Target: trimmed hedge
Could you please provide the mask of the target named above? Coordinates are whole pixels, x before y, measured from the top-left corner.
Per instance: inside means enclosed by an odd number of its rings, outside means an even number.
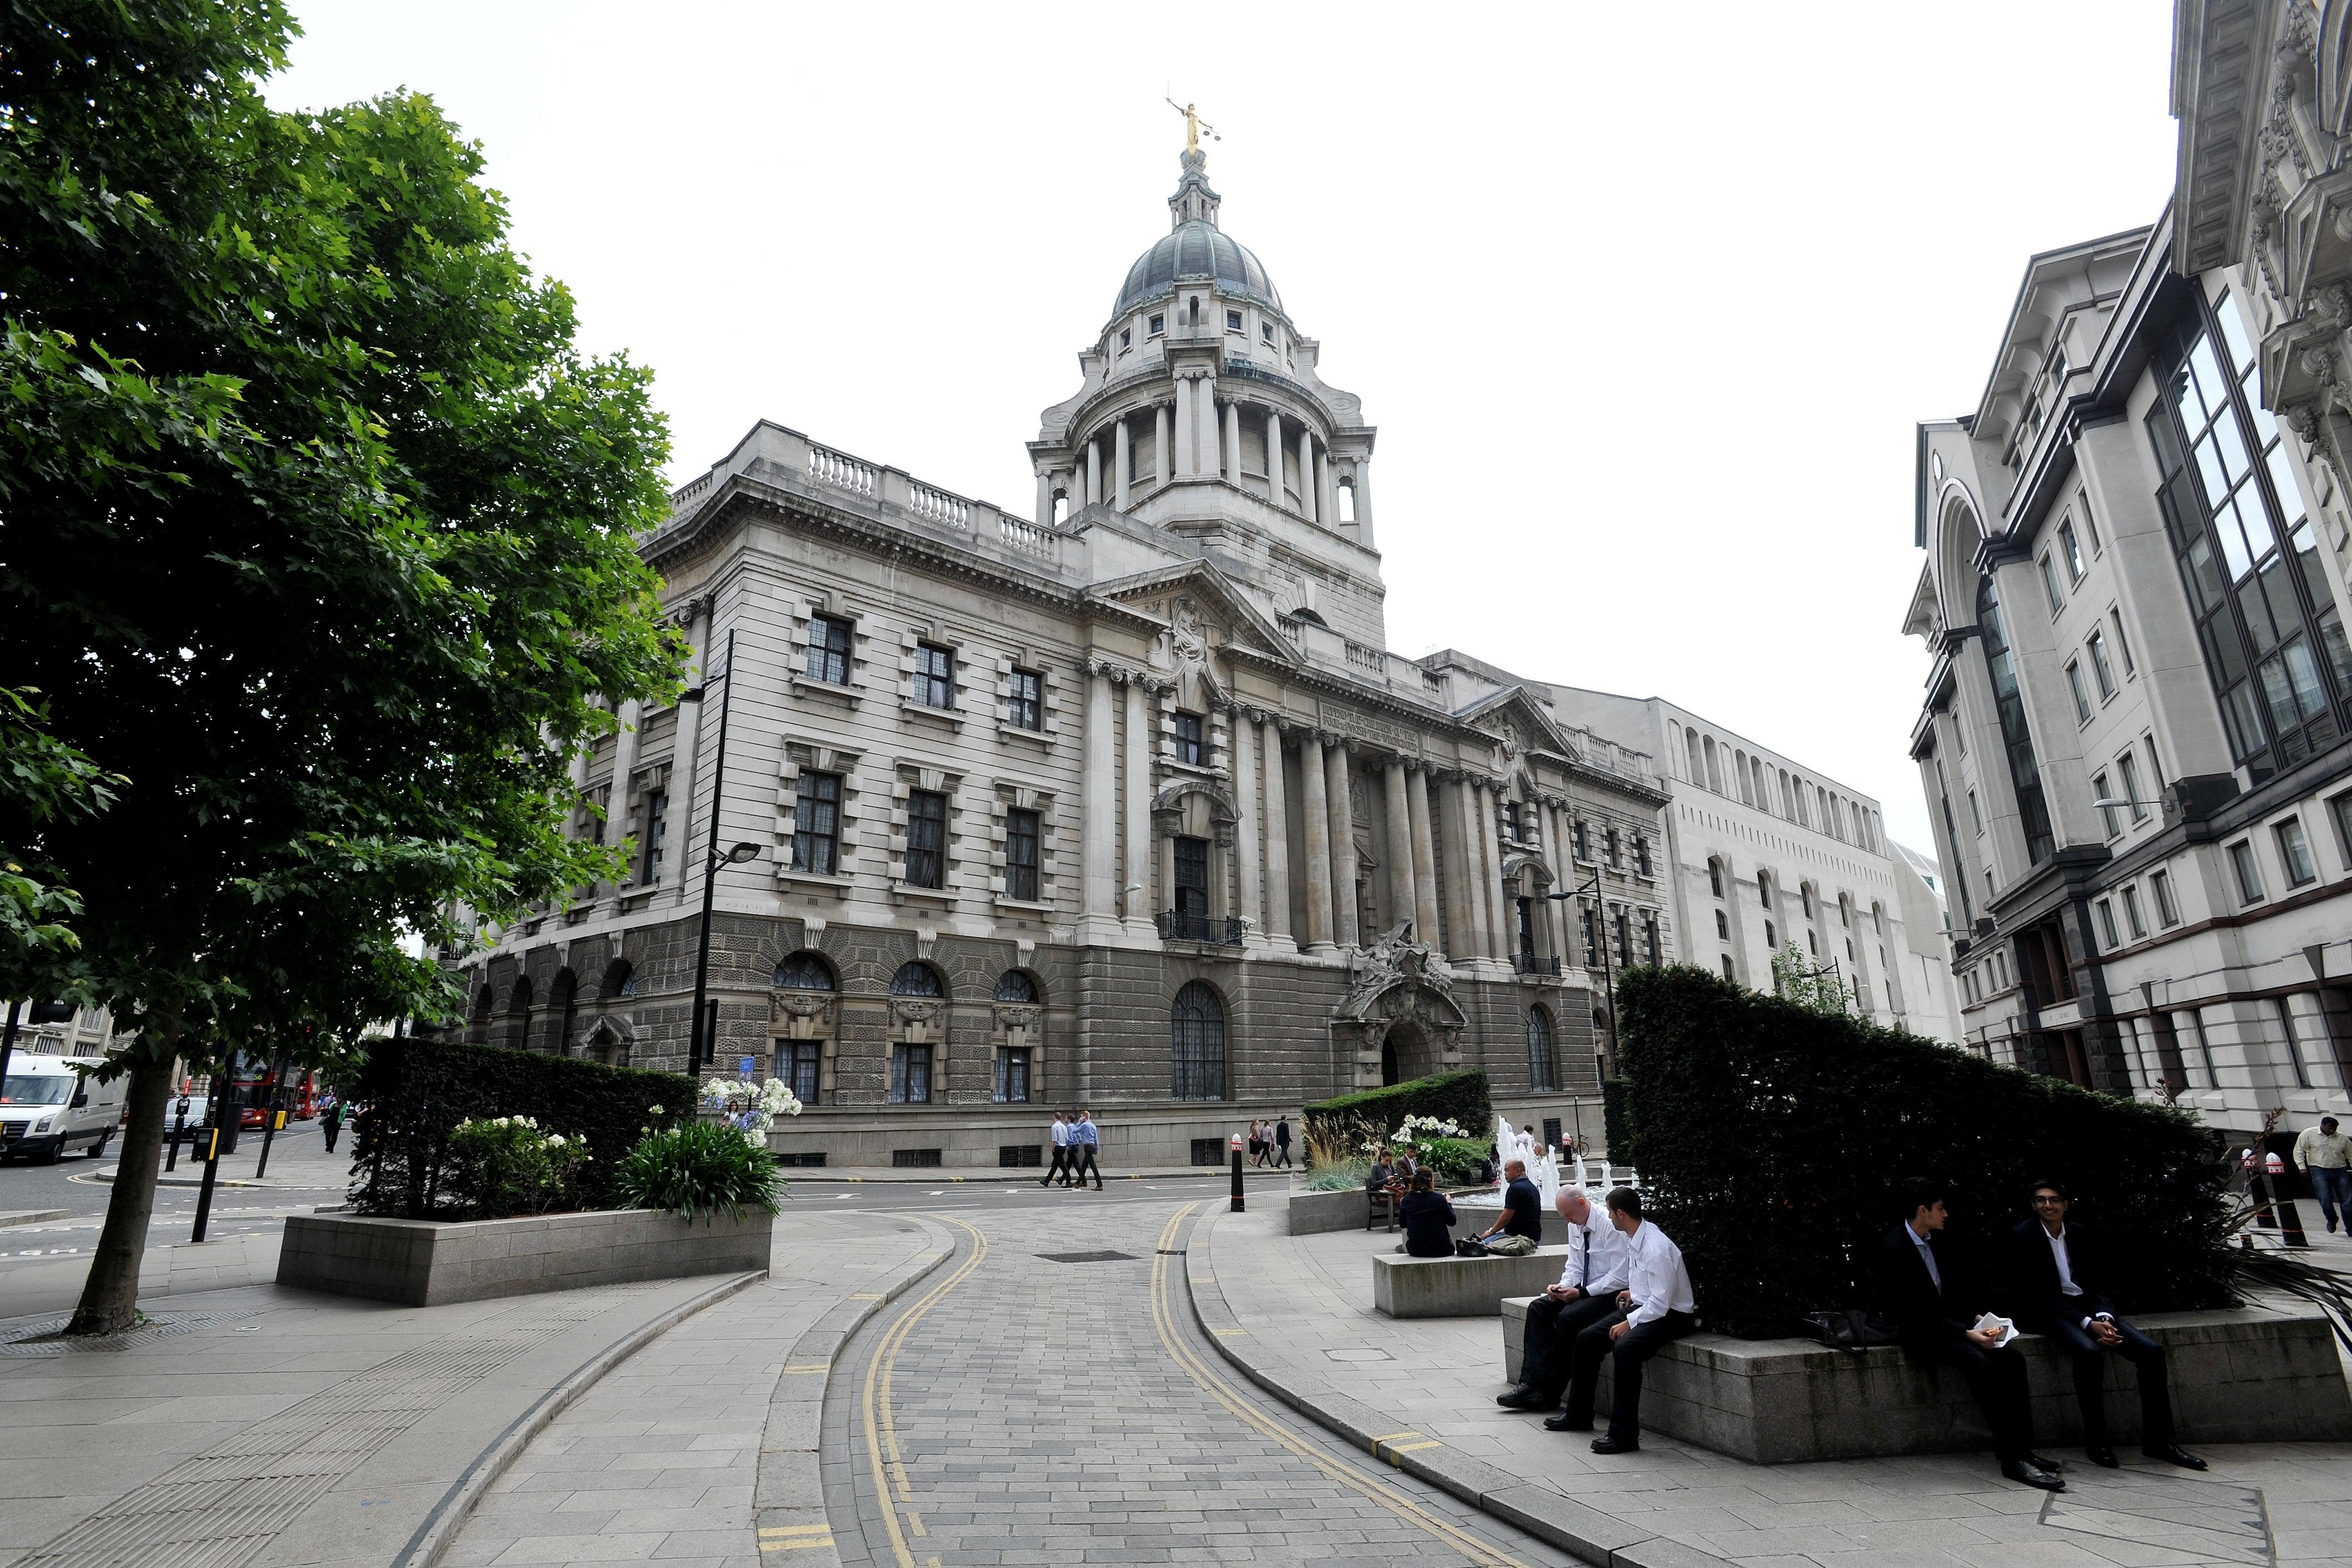
[[[1491,1142],[1496,1123],[1486,1074],[1480,1068],[1435,1074],[1377,1089],[1358,1092],[1304,1107],[1301,1120],[1308,1144],[1352,1151],[1368,1137],[1387,1138],[1407,1115],[1439,1117],[1451,1120],[1476,1141]]]
[[[361,1070],[352,1097],[365,1106],[357,1126],[350,1197],[360,1214],[408,1218],[448,1218],[458,1211],[457,1195],[447,1189],[452,1168],[447,1135],[461,1121],[510,1115],[531,1117],[543,1132],[586,1135],[592,1159],[579,1173],[577,1190],[582,1207],[603,1207],[614,1169],[649,1128],[660,1129],[694,1117],[698,1085],[690,1075],[609,1067],[579,1060],[499,1048],[403,1039],[377,1041]]]
[[[1646,1207],[1683,1249],[1709,1328],[1750,1338],[1793,1333],[1807,1312],[1862,1305],[1874,1249],[1902,1215],[1902,1185],[1925,1178],[1952,1189],[1948,1239],[1974,1264],[1989,1261],[2002,1233],[2026,1215],[2025,1184],[2045,1176],[2067,1185],[2080,1222],[2098,1228],[2118,1270],[2117,1301],[2127,1312],[2190,1309],[2227,1303],[2227,1173],[2220,1136],[2182,1110],[2106,1096],[1849,1017],[1825,1017],[1743,988],[1701,968],[1636,969],[1620,980],[1626,1149],[1612,1127],[1612,1157],[1640,1170]]]

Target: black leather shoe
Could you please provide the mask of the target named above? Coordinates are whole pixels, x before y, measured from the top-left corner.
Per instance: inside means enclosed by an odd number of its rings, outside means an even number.
[[[2111,1469],[2119,1468],[2120,1462],[2112,1448],[2102,1446],[2092,1446],[2085,1448],[2086,1457],[2095,1464]]]
[[[1531,1385],[1519,1384],[1496,1397],[1496,1405],[1508,1408],[1538,1408],[1547,1403]]]
[[[2024,1458],[2024,1462],[2032,1466],[2054,1475],[2062,1475],[2064,1468],[2061,1461],[2029,1452]]]
[[[1592,1421],[1589,1418],[1576,1418],[1564,1410],[1544,1420],[1543,1425],[1547,1430],[1558,1432],[1580,1432],[1592,1430]]]
[[[1591,1446],[1591,1451],[1600,1455],[1611,1455],[1639,1452],[1639,1445],[1637,1440],[1620,1440],[1612,1437],[1604,1435],[1592,1442]]]
[[[2053,1492],[2066,1490],[2066,1482],[2054,1472],[2024,1461],[2011,1461],[2001,1466],[2001,1473],[2006,1478],[2021,1484]]]
[[[2164,1461],[2190,1470],[2202,1471],[2208,1468],[2207,1461],[2176,1446],[2145,1448],[2142,1451],[2146,1457]]]

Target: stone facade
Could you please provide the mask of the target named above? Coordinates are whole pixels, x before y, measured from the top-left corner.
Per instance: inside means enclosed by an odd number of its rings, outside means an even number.
[[[709,966],[721,1071],[744,1058],[796,1085],[810,1109],[773,1135],[780,1153],[840,1164],[992,1165],[1035,1153],[1054,1107],[1093,1107],[1113,1166],[1222,1159],[1224,1137],[1254,1115],[1449,1066],[1484,1066],[1507,1114],[1539,1124],[1597,1096],[1596,968],[1579,942],[1566,835],[1585,818],[1663,843],[1666,790],[1646,756],[1561,723],[1543,690],[1388,652],[1370,487],[1374,434],[1354,396],[1328,385],[1258,260],[1223,235],[1202,155],[1187,152],[1170,235],[1139,258],[1097,343],[1079,356],[1084,383],[1029,443],[1038,489],[1029,516],[956,496],[767,423],[675,497],[671,518],[642,545],[691,644],[700,696],[667,709],[624,708],[622,732],[577,761],[578,829],[630,843],[632,874],[517,925],[468,963],[468,1038],[653,1066],[684,1068],[708,849],[749,845],[758,859],[718,867]],[[1643,961],[1675,957],[1675,921],[1654,886],[1616,892]]]
[[[1916,541],[1928,557],[1906,621],[1934,660],[1914,745],[1947,875],[1966,1041],[1994,1058],[2143,1097],[2178,1095],[2221,1126],[2248,1132],[2282,1108],[2291,1127],[2346,1106],[2352,1050],[2352,656],[2344,633],[2352,515],[2352,221],[2344,205],[2352,114],[2344,62],[2352,4],[2192,3],[2177,9],[2174,110],[2180,120],[2179,187],[2156,225],[2032,257],[1979,403],[1963,416],[1919,425]]]

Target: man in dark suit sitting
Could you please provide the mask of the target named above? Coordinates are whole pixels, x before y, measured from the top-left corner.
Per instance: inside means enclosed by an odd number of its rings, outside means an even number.
[[[2056,1465],[2032,1452],[2031,1410],[2024,1362],[2015,1350],[2000,1346],[1998,1333],[1972,1327],[1983,1304],[1980,1288],[1945,1243],[1941,1234],[1948,1218],[1945,1190],[1928,1184],[1908,1189],[1905,1200],[1909,1218],[1894,1228],[1880,1243],[1874,1270],[1876,1306],[1895,1328],[1905,1351],[1921,1361],[1959,1369],[1990,1428],[2001,1473],[2009,1479],[2053,1492],[2065,1490]]]
[[[2058,1182],[2040,1181],[2029,1192],[2034,1217],[2020,1223],[2010,1232],[2009,1274],[2020,1324],[2046,1336],[2072,1361],[2088,1458],[2111,1469],[2119,1464],[2108,1442],[2104,1404],[2105,1358],[2111,1350],[2134,1363],[2141,1400],[2141,1441],[2144,1454],[2193,1470],[2206,1469],[2206,1462],[2179,1447],[2169,1397],[2166,1353],[2160,1345],[2116,1314],[2107,1288],[2109,1276],[2105,1253],[2094,1233],[2067,1221],[2069,1197]]]

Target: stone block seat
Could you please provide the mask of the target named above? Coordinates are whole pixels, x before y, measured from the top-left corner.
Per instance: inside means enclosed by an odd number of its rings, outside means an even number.
[[[1378,1312],[1394,1318],[1481,1316],[1496,1312],[1505,1298],[1524,1297],[1557,1281],[1564,1265],[1566,1247],[1541,1247],[1524,1257],[1414,1258],[1393,1252],[1376,1253],[1371,1257],[1373,1304]]]
[[[1846,1353],[1801,1339],[1744,1340],[1700,1333],[1669,1345],[1649,1364],[1643,1382],[1643,1428],[1757,1463],[1776,1463],[1990,1449],[1990,1437],[1958,1372],[1920,1366],[1893,1345]],[[2315,1310],[2242,1309],[2148,1314],[2131,1321],[2167,1348],[2177,1423],[2182,1443],[2331,1441],[2352,1437],[2352,1400],[2326,1318]],[[2041,1335],[2024,1334],[2016,1342],[2027,1363],[2037,1442],[2046,1449],[2081,1442],[2079,1411],[2069,1365]],[[2128,1361],[2108,1358],[2107,1412],[2112,1439],[2119,1446],[2138,1443],[2137,1377]],[[1505,1378],[1517,1383],[1528,1294],[1500,1302]],[[1599,1408],[1608,1408],[1611,1375],[1603,1362]]]

